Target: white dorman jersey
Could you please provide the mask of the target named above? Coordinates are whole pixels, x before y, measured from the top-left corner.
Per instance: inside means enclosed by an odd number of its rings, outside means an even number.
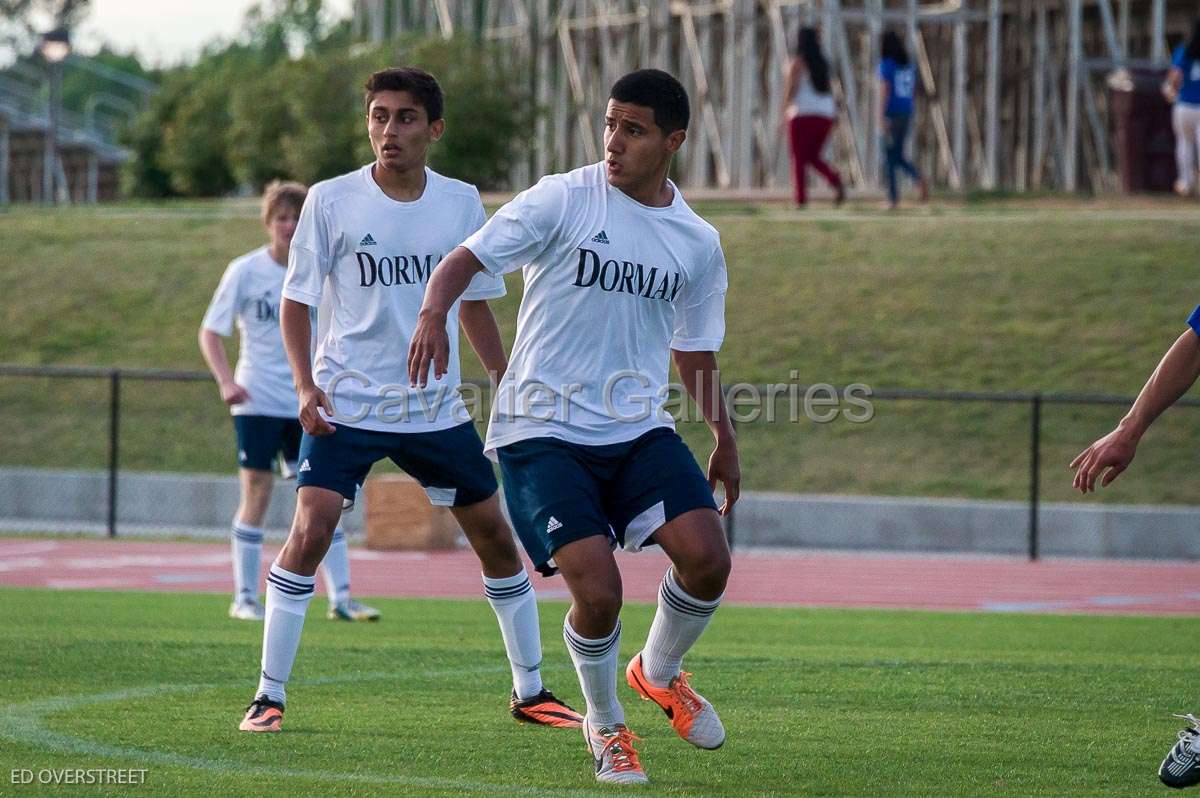
[[[321,333],[314,360],[314,380],[334,402],[334,422],[361,429],[401,433],[443,430],[470,420],[459,393],[458,302],[446,317],[450,351],[448,370],[441,380],[431,378],[425,389],[409,387],[407,362],[408,348],[430,275],[440,260],[483,224],[486,217],[477,188],[426,169],[427,183],[421,198],[411,202],[399,202],[385,195],[372,176],[372,164],[353,172],[315,185],[308,192],[292,242],[283,297],[320,309]],[[501,278],[482,273],[475,278],[462,298],[470,300],[498,298],[506,293]]]
[[[228,338],[236,324],[239,334],[239,355],[233,378],[251,395],[249,401],[231,406],[232,415],[260,415],[293,419],[298,417],[298,404],[280,330],[279,313],[286,268],[274,261],[265,246],[232,261],[226,269],[202,322],[203,328]]]
[[[498,275],[524,267],[524,291],[511,361],[493,403],[486,447],[488,452],[519,440],[547,436],[590,446],[629,441],[658,426],[674,427],[665,411],[671,351],[718,351],[724,336],[724,300],[727,287],[726,266],[717,231],[688,208],[675,185],[669,207],[646,207],[607,183],[603,162],[562,174],[549,176],[511,201],[464,243],[483,264],[487,273]]]

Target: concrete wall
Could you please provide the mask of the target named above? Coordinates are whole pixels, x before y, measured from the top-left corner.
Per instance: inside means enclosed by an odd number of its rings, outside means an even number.
[[[1017,502],[749,493],[737,504],[735,524],[736,544],[751,546],[780,546],[897,551],[945,551],[1019,555],[1028,552],[1028,505]],[[1200,507],[1079,504],[1042,504],[1039,515],[1039,549],[1045,556],[1160,558],[1200,559]]]
[[[924,552],[935,551],[1022,555],[1028,548],[1028,507],[1021,502],[806,495],[752,492],[744,494],[735,511],[736,546],[750,546]],[[1200,506],[1129,506],[1082,504],[1044,504],[1040,515],[1042,555],[1053,556],[1200,559]],[[118,482],[120,534],[225,537],[238,499],[237,480],[231,476],[125,473]],[[107,477],[106,473],[31,469],[0,469],[0,529],[103,532],[107,509]],[[294,483],[277,482],[266,525],[270,536],[280,538],[289,526],[294,504]],[[353,534],[362,532],[363,506],[343,516],[344,526]]]
[[[234,476],[122,472],[118,481],[118,533],[226,537],[238,502],[238,482]],[[107,472],[0,468],[0,528],[14,529],[79,531],[104,530],[107,514]],[[270,537],[282,538],[290,525],[295,503],[295,483],[277,480],[264,526]],[[343,526],[353,534],[362,531],[361,507],[343,515]]]

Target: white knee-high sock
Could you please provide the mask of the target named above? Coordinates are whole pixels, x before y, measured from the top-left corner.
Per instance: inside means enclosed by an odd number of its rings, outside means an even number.
[[[599,639],[588,639],[577,634],[571,626],[569,617],[564,622],[564,639],[576,669],[582,691],[586,700],[588,721],[593,728],[610,727],[624,723],[625,717],[617,696],[616,683],[621,624],[619,620],[611,634]]]
[[[698,599],[685,592],[676,580],[673,568],[667,571],[660,586],[657,610],[642,655],[643,672],[652,685],[663,688],[680,672],[684,655],[694,645],[705,629],[721,601],[721,597],[710,601]]]
[[[347,540],[343,529],[340,525],[335,528],[329,548],[322,563],[321,569],[329,600],[331,604],[341,604],[349,599],[350,591],[350,572]]]
[[[286,700],[285,689],[297,653],[306,612],[314,591],[315,577],[296,574],[283,569],[276,562],[268,571],[261,673],[258,695],[265,694],[272,700],[282,703]]]
[[[523,567],[518,573],[510,577],[496,578],[483,577],[485,595],[497,618],[512,672],[514,689],[519,699],[530,698],[540,693],[543,688],[540,670],[542,654],[538,613],[535,592]]]
[[[262,529],[243,524],[235,520],[231,530],[233,568],[235,587],[235,600],[242,602],[257,601],[263,537]]]

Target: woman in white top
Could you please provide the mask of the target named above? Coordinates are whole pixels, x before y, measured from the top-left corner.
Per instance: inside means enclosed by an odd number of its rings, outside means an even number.
[[[839,173],[822,159],[823,148],[836,122],[836,107],[831,92],[829,63],[822,52],[816,30],[810,27],[802,27],[799,32],[797,53],[791,60],[781,119],[788,129],[793,166],[794,193],[796,204],[802,208],[806,203],[806,171],[810,165],[825,177],[835,192],[835,203],[840,205],[846,196]]]

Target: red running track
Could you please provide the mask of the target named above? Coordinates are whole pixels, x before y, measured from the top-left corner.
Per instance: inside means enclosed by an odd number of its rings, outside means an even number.
[[[750,605],[859,607],[952,610],[1146,614],[1200,614],[1200,564],[1183,562],[1049,559],[1033,563],[1017,558],[812,552],[740,552],[736,554],[726,601]],[[228,544],[121,540],[0,538],[0,586],[66,589],[98,589],[233,592]],[[382,552],[351,549],[353,591],[360,596],[421,597],[478,597],[481,593],[479,568],[469,551],[428,553]],[[668,560],[659,551],[617,555],[625,577],[626,600],[653,601]],[[562,580],[534,577],[541,598],[566,598]],[[270,563],[276,548],[264,548],[264,563]]]

